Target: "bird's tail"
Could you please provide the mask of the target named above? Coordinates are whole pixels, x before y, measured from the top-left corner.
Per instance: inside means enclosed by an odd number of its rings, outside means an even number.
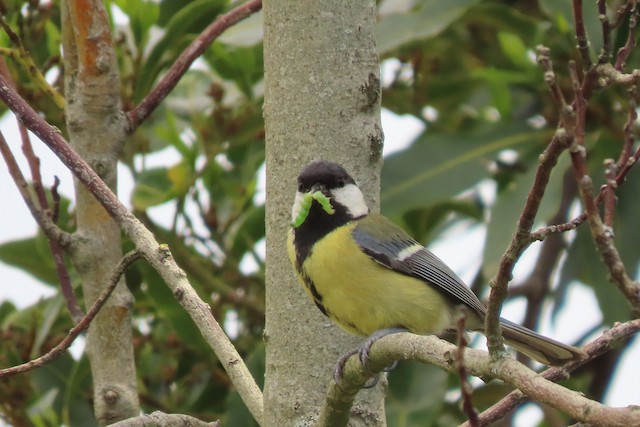
[[[550,338],[540,335],[533,331],[505,319],[501,319],[501,324],[504,338],[506,343],[518,351],[539,362],[547,365],[556,366],[564,364],[571,361],[579,360],[583,360],[587,358],[587,354],[583,351],[575,347],[561,343]]]

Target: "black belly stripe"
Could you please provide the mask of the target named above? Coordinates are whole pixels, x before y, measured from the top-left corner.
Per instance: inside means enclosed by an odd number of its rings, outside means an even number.
[[[322,302],[323,299],[322,296],[317,290],[314,283],[310,280],[309,279],[308,285],[309,283],[309,288],[313,297],[314,301],[316,305],[325,316],[328,316],[328,313]]]
[[[322,303],[323,298],[321,294],[317,290],[315,285],[308,275],[304,274],[304,272],[301,272],[305,283],[312,295],[314,302],[321,312],[326,316],[328,316],[328,312]]]
[[[328,313],[326,309],[319,301],[314,299],[314,301],[316,305],[319,309],[325,316],[329,317]]]

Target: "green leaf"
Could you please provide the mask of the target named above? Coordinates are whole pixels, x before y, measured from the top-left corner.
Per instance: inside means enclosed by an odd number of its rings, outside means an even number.
[[[509,243],[515,230],[516,224],[524,206],[532,186],[537,169],[537,163],[529,161],[530,165],[525,173],[513,175],[513,178],[499,194],[494,205],[491,210],[490,220],[488,225],[482,264],[485,277],[494,277],[501,258]],[[538,222],[546,221],[556,212],[562,196],[564,172],[570,167],[570,158],[566,153],[560,157],[557,165],[553,170],[536,218]],[[537,158],[543,147],[526,153],[519,153],[526,158]]]
[[[159,7],[157,2],[152,2],[141,0],[115,0],[115,3],[129,19],[130,28],[139,51],[143,51],[147,40],[149,31],[153,25],[157,25],[161,26],[165,23],[159,21]]]
[[[573,12],[572,3],[568,1],[546,0],[541,0],[539,4],[541,8],[551,16],[557,28],[565,32],[574,40],[575,37],[573,19]],[[596,2],[584,2],[582,6],[584,23],[590,46],[590,51],[599,53],[603,44],[601,27]]]
[[[619,289],[609,278],[609,271],[605,265],[593,239],[588,223],[585,223],[578,228],[576,237],[568,250],[567,260],[562,267],[558,289],[558,293],[564,298],[564,292],[576,279],[594,290],[604,318],[602,323],[607,324],[628,320],[630,312],[630,305]],[[617,191],[618,200],[614,225],[614,243],[621,257],[628,275],[633,278],[637,277],[640,258],[640,229],[637,225],[637,215],[640,208],[640,201],[637,196],[640,186],[640,182],[636,179],[629,179]],[[565,300],[561,299],[558,309]],[[554,314],[558,310],[554,307]]]
[[[141,210],[164,203],[177,197],[182,197],[190,187],[195,177],[191,166],[182,162],[170,168],[155,168],[144,171],[139,176],[132,194],[132,203],[135,208]]]
[[[521,68],[527,68],[535,66],[528,58],[528,52],[529,48],[524,44],[521,38],[514,34],[504,31],[498,32],[498,39],[501,49],[507,58],[515,65]]]
[[[231,245],[229,251],[234,254],[239,258],[248,251],[252,251],[256,243],[265,236],[265,224],[264,220],[265,214],[265,206],[252,206],[245,210],[239,219],[235,221],[227,234],[231,241]]]
[[[380,54],[384,54],[405,44],[435,36],[439,34],[474,5],[478,3],[478,0],[451,0],[447,1],[431,0],[423,0],[417,9],[407,13],[384,16],[378,23],[376,39],[376,45]]]
[[[513,84],[527,84],[541,79],[538,73],[533,76],[526,72],[498,69],[490,67],[476,69],[472,71],[471,75],[486,82],[490,90],[492,105],[496,107],[500,113],[501,117],[506,118],[511,117],[512,91]]]
[[[507,384],[496,382],[492,382],[473,389],[472,400],[475,407],[480,410],[484,410],[495,404],[497,402],[504,397],[514,389],[513,387]]]
[[[637,179],[630,179],[617,191],[618,201],[616,209],[616,215],[614,226],[614,241],[620,253],[628,274],[632,278],[637,278],[640,264],[640,230],[637,224],[638,218],[638,212],[640,212],[640,198],[636,196],[640,193],[640,181]]]
[[[67,384],[69,378],[69,374],[73,369],[75,362],[69,353],[65,352],[53,361],[32,372],[32,378],[34,387],[38,394],[43,395],[55,391],[55,398],[52,402],[46,401],[54,406],[56,411],[59,411],[62,405]]]
[[[134,100],[138,101],[147,94],[161,71],[172,64],[187,44],[219,15],[228,1],[225,0],[195,0],[178,9],[174,9],[170,12],[161,11],[161,17],[165,16],[169,18],[162,38],[154,45],[146,59],[140,72]],[[175,5],[183,2],[171,2]]]
[[[411,236],[417,240],[423,242],[428,241],[430,236],[433,232],[451,213],[455,213],[478,220],[482,220],[483,211],[481,205],[473,200],[449,200],[420,209],[417,209],[406,212],[403,217],[405,227]]]
[[[569,249],[567,258],[562,267],[557,291],[564,294],[568,286],[577,280],[591,287],[594,291],[602,313],[604,324],[611,324],[628,320],[630,312],[630,305],[618,289],[608,279],[608,273],[594,244],[588,224],[583,224],[577,231],[576,237]],[[565,299],[561,299],[554,311],[560,309]]]
[[[38,399],[34,404],[30,405],[27,411],[30,420],[38,427],[42,426],[43,427],[55,425],[59,425],[59,420],[56,413],[53,408],[55,400],[59,394],[59,390],[55,388],[50,388],[40,395]]]
[[[179,305],[170,289],[166,285],[157,272],[146,264],[140,265],[144,273],[147,294],[159,315],[162,319],[170,323],[183,344],[207,352],[208,348],[194,322],[183,308]]]
[[[409,210],[433,205],[448,200],[473,186],[482,179],[490,177],[489,165],[500,151],[507,149],[517,149],[546,142],[552,132],[534,130],[522,123],[498,123],[471,131],[462,131],[455,134],[431,134],[428,130],[408,149],[385,159],[382,178],[383,188],[381,195],[381,204],[384,214],[391,216],[396,216]]]
[[[43,318],[41,322],[39,322],[30,357],[34,359],[40,356],[41,352],[41,346],[50,333],[52,327],[57,319],[61,309],[64,303],[64,299],[62,295],[58,294],[44,301],[43,314]]]
[[[92,388],[92,382],[91,369],[86,351],[79,360],[75,362],[72,369],[68,374],[68,378],[64,392],[64,397],[62,409],[63,419],[66,425],[73,426],[93,427],[98,425],[94,415],[92,397],[85,392]]]
[[[247,98],[253,98],[253,86],[258,82],[262,80],[264,72],[263,67],[263,51],[262,44],[257,44],[250,47],[236,47],[223,44],[219,42],[216,42],[206,51],[204,56],[215,70],[222,78],[235,82],[239,88]]]
[[[550,25],[535,18],[534,16],[525,14],[509,4],[494,2],[482,2],[469,9],[463,19],[465,23],[480,23],[492,28],[513,34],[523,41],[524,45],[533,48],[536,44],[540,43],[539,38],[544,32],[544,30]]]
[[[15,306],[12,302],[8,301],[4,301],[0,303],[0,326],[5,324],[5,319],[6,319],[11,315],[17,311]]]
[[[258,426],[255,420],[240,397],[236,390],[232,390],[227,399],[227,416],[224,420],[223,424],[227,427],[247,427]],[[265,368],[265,351],[264,346],[261,342],[246,359],[246,365],[256,382],[259,388],[263,389]]]
[[[397,427],[425,426],[434,425],[439,416],[443,403],[443,396],[447,390],[448,373],[431,365],[426,365],[411,361],[402,361],[393,371],[388,374],[389,382],[389,388],[386,401],[387,424]]]
[[[57,285],[58,281],[53,259],[48,247],[44,251],[38,237],[24,239],[11,241],[0,245],[0,261],[17,268],[46,284],[51,285]]]
[[[59,56],[60,54],[61,37],[60,30],[57,26],[50,21],[46,21],[44,24],[44,28],[46,32],[46,43],[48,52],[50,56]]]
[[[262,10],[246,18],[226,30],[216,40],[230,46],[243,47],[247,47],[254,46],[262,41],[264,31],[263,14]]]

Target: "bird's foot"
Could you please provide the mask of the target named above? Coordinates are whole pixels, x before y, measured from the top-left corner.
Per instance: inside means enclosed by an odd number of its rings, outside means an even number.
[[[359,348],[352,350],[340,357],[334,371],[334,379],[338,385],[342,380],[346,363],[351,356],[357,354],[365,372],[369,372],[367,366],[369,362],[369,355],[372,345],[381,338],[387,335],[403,332],[407,332],[407,328],[397,327],[378,330],[369,336],[362,344]],[[363,386],[365,388],[372,388],[379,382],[379,376],[377,376]],[[397,361],[395,361],[390,365],[382,370],[388,372],[394,369],[397,365]]]
[[[334,380],[338,385],[341,384],[344,372],[345,365],[349,358],[355,354],[359,353],[360,349],[353,349],[348,352],[340,357],[334,370]]]

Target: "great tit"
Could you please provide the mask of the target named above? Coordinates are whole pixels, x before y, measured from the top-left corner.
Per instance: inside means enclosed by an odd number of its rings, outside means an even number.
[[[298,187],[292,211],[292,225],[288,235],[288,254],[300,282],[319,310],[347,331],[362,336],[381,336],[403,330],[418,334],[438,334],[454,327],[457,306],[463,306],[467,312],[466,326],[470,330],[483,332],[486,309],[476,296],[448,266],[399,227],[380,214],[370,212],[363,195],[353,178],[338,164],[320,160],[306,165],[298,177]],[[543,336],[505,319],[501,319],[503,336],[507,343],[518,351],[544,364],[558,365],[587,357],[583,351]]]

